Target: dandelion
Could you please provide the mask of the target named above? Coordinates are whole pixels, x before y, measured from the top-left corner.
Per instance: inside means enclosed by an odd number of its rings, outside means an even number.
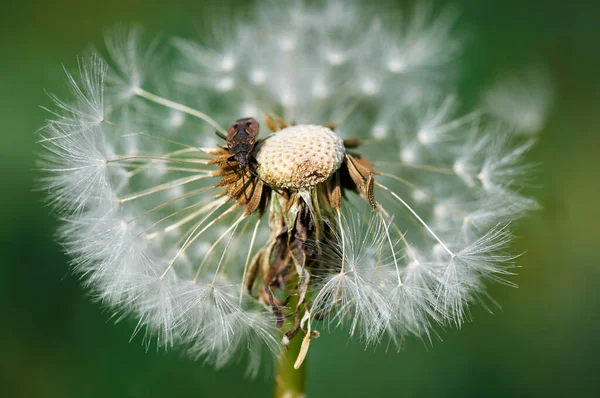
[[[341,327],[365,344],[399,347],[408,335],[431,340],[436,324],[460,326],[469,316],[469,304],[486,301],[485,281],[502,281],[509,274],[515,257],[506,251],[511,238],[510,223],[537,205],[522,192],[529,167],[521,159],[534,141],[510,135],[502,123],[479,111],[463,112],[453,90],[453,63],[460,50],[460,41],[452,37],[455,13],[419,6],[405,16],[369,16],[353,2],[329,2],[319,5],[269,3],[257,6],[253,16],[237,21],[221,40],[211,45],[178,38],[171,41],[180,61],[167,68],[155,51],[156,43],[145,45],[139,28],[121,29],[109,35],[107,61],[96,53],[80,60],[77,74],[67,74],[73,94],[71,101],[55,98],[50,120],[41,131],[43,182],[50,203],[64,221],[59,237],[72,258],[74,269],[102,302],[114,309],[118,319],[132,315],[139,321],[135,330],[162,347],[185,346],[190,354],[218,367],[248,358],[250,374],[256,374],[264,357],[278,359],[277,395],[301,395],[306,354],[322,330]]]
[[[493,84],[483,95],[483,108],[500,120],[512,126],[517,133],[529,135],[537,134],[543,129],[553,102],[553,90],[548,71],[540,65],[526,67],[516,73],[508,74]]]

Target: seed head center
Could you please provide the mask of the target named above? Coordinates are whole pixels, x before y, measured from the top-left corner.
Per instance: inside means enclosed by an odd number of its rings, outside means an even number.
[[[257,162],[257,167],[256,171],[259,177],[268,184],[279,189],[299,190],[311,187],[325,181],[335,173],[342,163],[345,152],[343,140],[327,127],[315,125],[297,125],[282,129],[262,141],[256,146],[254,155]]]

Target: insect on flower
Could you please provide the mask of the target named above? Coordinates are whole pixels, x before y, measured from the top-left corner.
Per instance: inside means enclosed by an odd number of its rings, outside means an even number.
[[[252,372],[257,372],[262,351],[279,355],[285,346],[295,368],[301,367],[310,343],[324,328],[342,326],[366,344],[401,343],[406,335],[428,338],[435,324],[460,326],[468,316],[468,305],[486,298],[485,282],[509,276],[514,256],[506,252],[511,236],[509,224],[537,206],[522,190],[529,167],[521,159],[534,140],[508,135],[504,125],[481,111],[463,112],[454,94],[450,71],[461,44],[452,37],[454,14],[447,10],[438,15],[420,6],[404,22],[405,29],[391,32],[385,17],[368,18],[356,2],[332,2],[316,5],[270,3],[258,7],[255,16],[236,23],[231,37],[213,48],[180,38],[173,40],[181,58],[175,69],[154,75],[148,66],[159,63],[143,46],[139,29],[118,31],[107,38],[110,65],[96,54],[80,62],[80,76],[69,75],[75,101],[54,100],[58,108],[42,132],[41,143],[47,150],[42,160],[49,200],[66,221],[60,234],[77,270],[105,303],[140,320],[136,332],[143,328],[162,345],[186,344],[191,355],[221,366],[249,355]],[[253,117],[235,120],[226,131],[219,122],[234,120],[241,115],[263,116],[271,134],[258,140],[259,124]],[[218,147],[214,141],[214,130],[226,144]]]
[[[253,176],[258,177],[252,168],[254,159],[251,154],[255,146],[259,128],[258,122],[253,118],[245,118],[237,120],[227,129],[227,137],[218,131],[215,134],[226,141],[226,147],[223,149],[227,149],[231,155],[227,160],[227,164],[232,171],[236,171],[229,162],[236,160],[242,180],[242,186],[245,186],[244,175],[248,170]]]
[[[244,170],[250,166],[251,158],[251,152],[253,151],[259,131],[259,123],[253,118],[244,118],[237,120],[227,129],[227,137],[217,131],[216,133],[218,136],[226,141],[227,149],[232,155],[228,160],[235,160],[238,164],[240,169]]]

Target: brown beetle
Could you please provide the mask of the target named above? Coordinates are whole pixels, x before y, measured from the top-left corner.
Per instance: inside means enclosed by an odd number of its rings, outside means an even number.
[[[259,130],[259,123],[253,118],[245,118],[236,120],[228,129],[226,137],[221,132],[217,132],[217,135],[226,141],[226,149],[233,155],[227,160],[230,161],[235,160],[238,164],[240,169],[244,170],[248,168],[252,159],[251,154],[255,145]]]
[[[267,185],[265,181],[257,175],[253,168],[251,168],[252,164],[256,162],[252,155],[252,151],[259,140],[256,139],[259,131],[259,125],[255,118],[244,118],[236,120],[228,129],[226,136],[217,131],[216,134],[227,142],[224,148],[228,150],[232,156],[227,159],[227,163],[234,173],[235,169],[228,162],[236,160],[242,178],[243,184],[245,187],[244,175],[247,169],[251,175]],[[278,189],[271,187],[275,192],[281,193]]]

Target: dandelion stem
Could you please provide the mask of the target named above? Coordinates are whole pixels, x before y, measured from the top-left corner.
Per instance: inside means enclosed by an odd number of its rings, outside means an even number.
[[[138,87],[134,88],[134,93],[139,96],[147,99],[158,104],[189,114],[198,118],[206,122],[216,129],[222,133],[225,133],[225,131],[216,121],[206,114],[197,110],[170,100],[151,93],[144,90]]]
[[[307,364],[306,358],[299,368],[295,370],[294,366],[301,351],[304,337],[304,333],[301,329],[295,337],[291,339],[288,347],[280,356],[277,366],[277,371],[275,377],[275,398],[299,398],[305,396],[305,385]],[[291,292],[297,285],[298,279],[287,284],[286,295],[289,295],[290,299],[288,304],[288,308],[296,308],[297,302],[297,295]],[[289,317],[284,324],[283,330],[290,330],[294,325],[294,317]]]

